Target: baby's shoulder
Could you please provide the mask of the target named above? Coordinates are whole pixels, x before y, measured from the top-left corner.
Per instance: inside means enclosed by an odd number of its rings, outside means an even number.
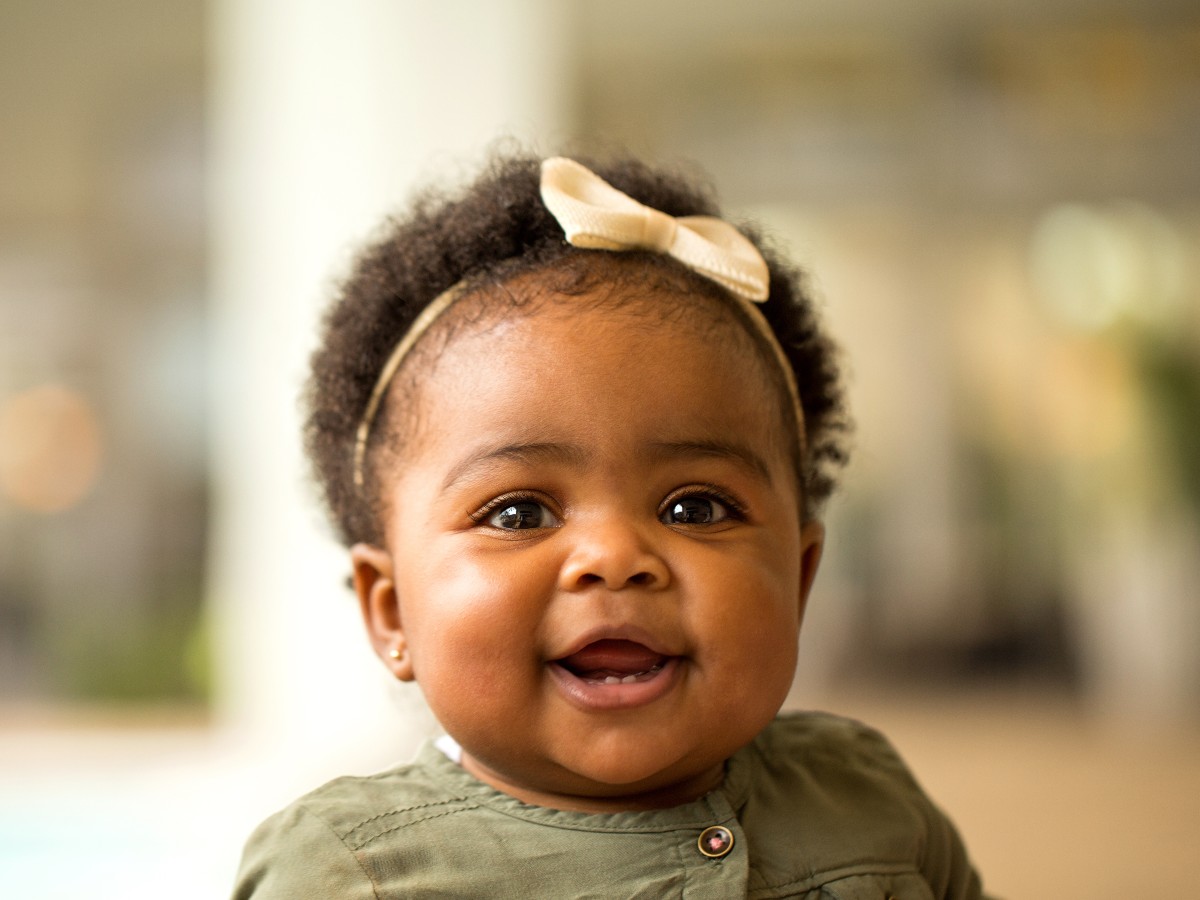
[[[381,834],[478,806],[473,800],[435,777],[422,759],[396,766],[372,775],[339,777],[300,798],[290,806],[318,819],[341,840],[353,848],[367,844]]]
[[[829,713],[805,711],[780,714],[754,741],[749,749],[768,778],[786,781],[799,779],[806,783],[820,783],[824,792],[842,787],[924,798],[924,794],[906,764],[887,738],[879,731],[859,721]]]
[[[880,767],[908,776],[908,771],[896,750],[881,732],[857,720],[825,712],[803,711],[780,714],[755,740],[752,746],[766,759],[785,765],[856,767],[864,765],[874,769]]]
[[[882,872],[918,871],[939,896],[979,896],[978,884],[954,827],[924,792],[891,744],[881,733],[857,721],[823,713],[781,714],[747,749],[745,760],[751,773],[740,817],[758,852],[760,873],[766,883],[785,884],[800,871],[840,872],[848,860],[870,860]]]
[[[864,822],[888,823],[899,832],[920,833],[940,816],[898,753],[879,731],[854,720],[825,713],[804,712],[780,715],[748,748],[751,765],[757,775],[752,780],[751,805],[769,817],[777,813],[791,818],[795,810],[805,810],[805,822],[823,829],[844,829],[847,834],[862,833]]]
[[[367,776],[348,776],[335,779],[305,795],[265,820],[252,834],[245,847],[233,899],[308,896],[336,896],[344,898],[376,898],[375,879],[367,864],[368,848],[412,826],[432,825],[436,832],[440,822],[478,806],[471,799],[430,775],[428,766],[419,761]]]

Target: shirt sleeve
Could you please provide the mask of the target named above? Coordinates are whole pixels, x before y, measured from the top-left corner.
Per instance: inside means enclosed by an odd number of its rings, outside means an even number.
[[[937,900],[988,900],[982,892],[981,879],[971,863],[964,843],[956,827],[945,813],[930,799],[898,752],[883,734],[860,725],[866,741],[873,746],[877,764],[883,769],[892,771],[897,778],[908,784],[925,823],[924,848],[919,864],[920,870]]]
[[[353,852],[324,821],[301,806],[292,806],[269,818],[252,834],[245,847],[231,900],[295,900],[299,898],[338,898],[342,900],[379,900],[374,886]]]
[[[987,900],[983,897],[980,878],[970,862],[964,844],[955,827],[944,814],[930,803],[930,823],[926,857],[923,861],[923,873],[938,900]]]

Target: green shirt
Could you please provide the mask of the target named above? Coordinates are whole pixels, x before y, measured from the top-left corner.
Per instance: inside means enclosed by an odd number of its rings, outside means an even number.
[[[234,900],[288,898],[522,898],[809,898],[821,900],[979,898],[980,885],[953,826],[926,797],[884,737],[860,724],[823,713],[785,714],[729,760],[723,785],[695,802],[662,810],[605,814],[568,812],[527,805],[477,780],[433,746],[427,744],[414,762],[373,776],[340,778],[301,799],[261,824],[247,844],[234,894]],[[702,832],[714,825],[727,830],[706,835],[710,857],[697,846]]]

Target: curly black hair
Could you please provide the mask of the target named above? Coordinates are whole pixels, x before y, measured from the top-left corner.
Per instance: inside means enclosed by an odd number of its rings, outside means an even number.
[[[362,541],[379,544],[381,531],[375,478],[369,476],[363,488],[355,485],[354,460],[356,432],[382,368],[398,341],[423,309],[441,293],[464,280],[470,285],[508,285],[521,276],[573,268],[578,281],[580,268],[573,259],[623,256],[621,268],[678,270],[665,276],[670,280],[689,279],[694,288],[718,296],[724,290],[665,256],[648,253],[613,254],[575,248],[565,242],[562,229],[540,200],[540,157],[519,154],[494,157],[471,185],[455,192],[430,189],[417,196],[407,217],[387,220],[378,238],[361,252],[326,314],[305,392],[304,443],[338,537],[347,545]],[[770,269],[769,299],[760,307],[790,361],[799,390],[806,437],[795,461],[806,517],[815,516],[836,485],[835,471],[847,461],[845,437],[849,429],[835,346],[821,329],[801,271],[777,255],[756,228],[738,224],[741,231],[760,249]],[[678,175],[653,169],[634,159],[599,161],[576,157],[604,180],[642,203],[673,216],[721,214],[708,188]],[[777,369],[768,352],[768,367]]]

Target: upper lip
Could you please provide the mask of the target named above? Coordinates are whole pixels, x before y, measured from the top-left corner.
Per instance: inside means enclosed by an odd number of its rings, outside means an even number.
[[[638,626],[629,624],[596,626],[575,637],[561,652],[557,652],[549,658],[551,662],[564,659],[582,650],[591,644],[601,640],[624,640],[641,644],[651,651],[663,657],[672,657],[682,655],[670,647],[663,639]]]

